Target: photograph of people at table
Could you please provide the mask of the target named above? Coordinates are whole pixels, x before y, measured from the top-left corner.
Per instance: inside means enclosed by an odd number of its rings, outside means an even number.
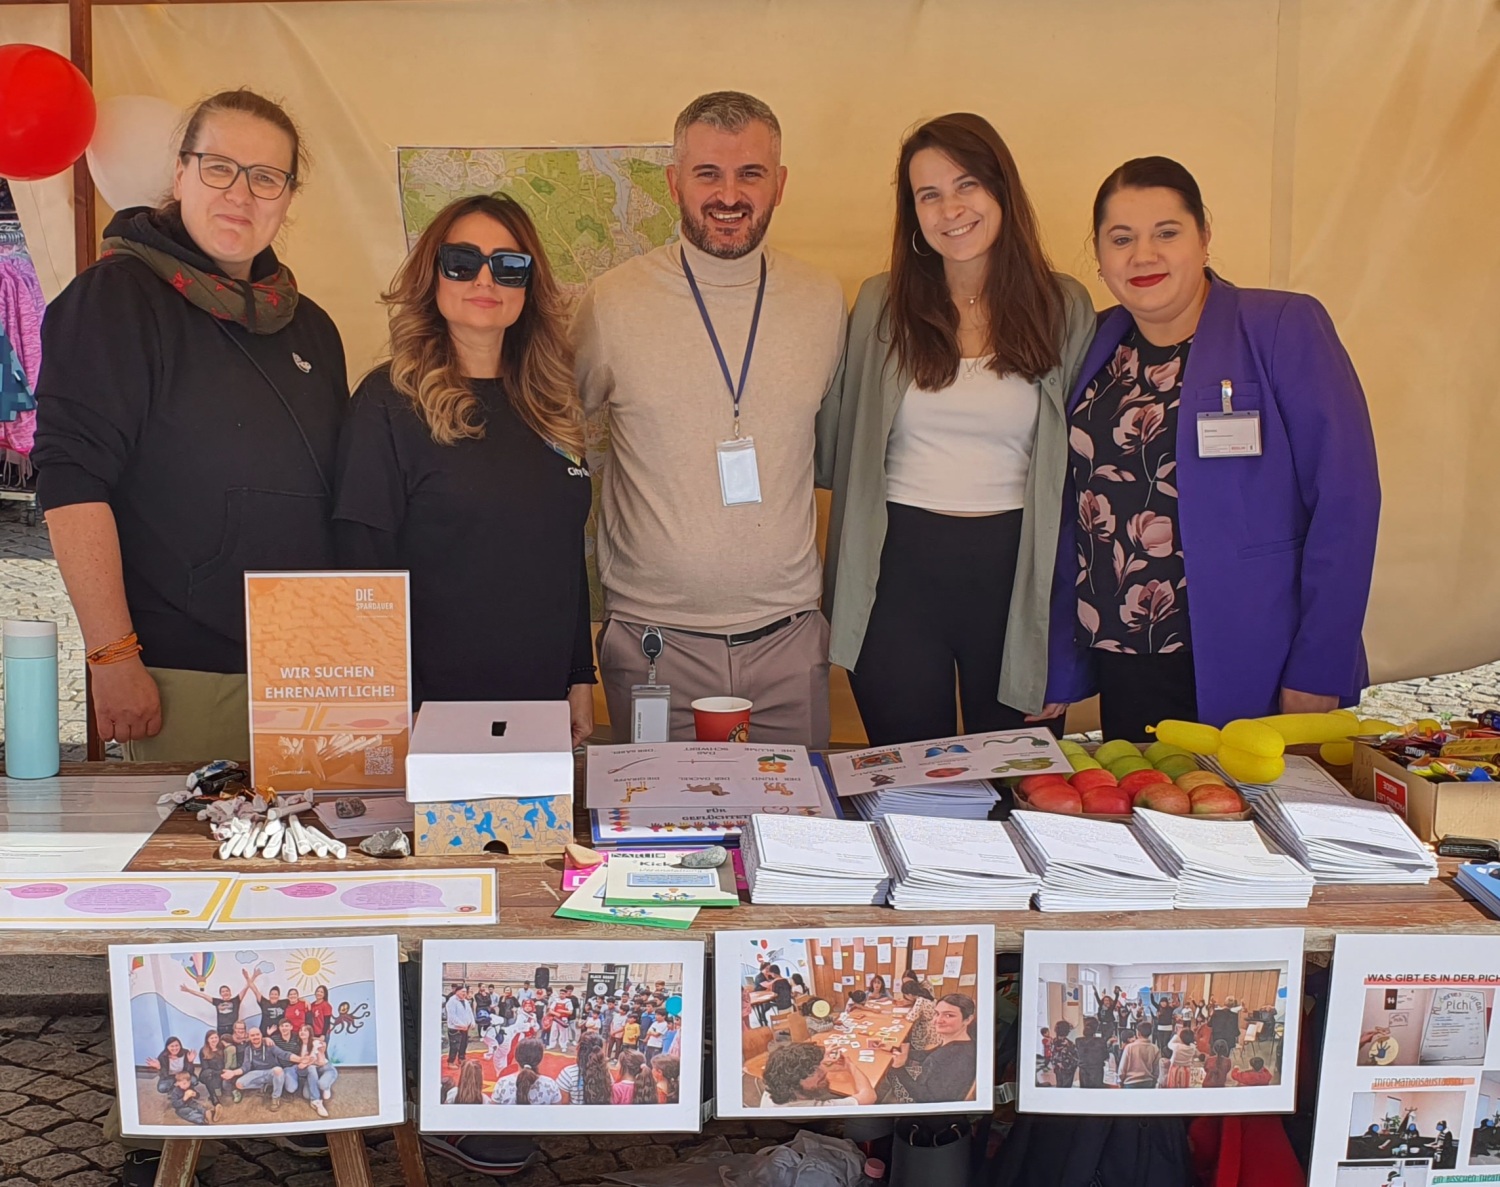
[[[1286,1005],[1286,968],[1075,964],[1041,964],[1037,988],[1041,1025],[1033,1078],[1037,1088],[1140,1089],[1228,1088],[1280,1084],[1283,1067],[1282,1030]]]
[[[857,932],[719,933],[716,939],[719,1107],[721,1115],[903,1113],[984,1111],[992,1094],[993,985],[991,935],[978,929],[927,933],[883,929]]]
[[[376,988],[380,979],[394,976],[394,942],[383,936],[373,942],[287,941],[195,950],[182,946],[118,950],[116,983],[124,982],[129,1002],[115,1001],[116,1044],[121,1084],[134,1084],[133,1094],[121,1093],[125,1132],[188,1137],[195,1128],[233,1136],[371,1126],[401,1109],[399,1034],[382,999],[395,993]],[[388,949],[392,968],[379,967]],[[397,1037],[381,1039],[382,1024]]]
[[[1401,1159],[1411,1161],[1429,1161],[1433,1170],[1450,1170],[1456,1168],[1458,1153],[1457,1130],[1466,1111],[1467,1092],[1460,1089],[1409,1089],[1397,1087],[1352,1095],[1347,1156],[1350,1161]]]

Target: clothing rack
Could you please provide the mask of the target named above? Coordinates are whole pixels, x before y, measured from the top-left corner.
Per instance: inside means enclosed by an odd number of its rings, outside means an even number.
[[[34,469],[25,458],[0,449],[0,501],[22,501],[27,526],[35,524],[38,512],[35,496],[36,473]],[[8,188],[0,178],[0,257],[26,253],[26,240]]]

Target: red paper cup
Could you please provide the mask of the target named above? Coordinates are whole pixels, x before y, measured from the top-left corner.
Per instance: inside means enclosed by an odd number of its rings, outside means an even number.
[[[743,698],[733,697],[708,697],[691,701],[694,718],[696,740],[703,742],[748,742],[752,701]]]

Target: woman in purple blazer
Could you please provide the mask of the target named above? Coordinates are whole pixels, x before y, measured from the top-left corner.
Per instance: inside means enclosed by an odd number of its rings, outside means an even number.
[[[1104,314],[1069,405],[1070,463],[1050,620],[1048,702],[1054,707],[1100,693],[1104,736],[1145,740],[1145,726],[1169,717],[1213,723],[1279,712],[1321,711],[1357,702],[1368,677],[1361,636],[1373,565],[1380,500],[1374,439],[1360,382],[1325,310],[1312,296],[1231,286],[1208,268],[1210,234],[1199,188],[1187,169],[1164,157],[1129,160],[1106,179],[1094,203],[1095,248],[1102,278],[1120,305]]]

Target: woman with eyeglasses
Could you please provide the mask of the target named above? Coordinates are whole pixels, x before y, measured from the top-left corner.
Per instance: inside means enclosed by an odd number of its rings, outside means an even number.
[[[562,300],[529,214],[508,196],[476,195],[449,204],[420,236],[384,298],[390,312],[390,359],[360,383],[340,446],[335,521],[341,563],[347,568],[406,569],[410,574],[414,700],[457,701],[568,700],[575,745],[592,732],[593,659],[584,534],[592,494]]]
[[[101,259],[77,277],[51,305],[43,328],[44,360],[38,386],[37,485],[57,561],[82,629],[100,737],[120,740],[133,761],[180,761],[249,757],[243,577],[246,570],[327,569],[333,563],[330,483],[348,391],[342,340],[328,315],[304,295],[272,247],[303,178],[305,160],[298,130],[282,107],[246,89],[213,95],[194,109],[184,131],[170,200],[157,207],[122,210],[106,229]]]

